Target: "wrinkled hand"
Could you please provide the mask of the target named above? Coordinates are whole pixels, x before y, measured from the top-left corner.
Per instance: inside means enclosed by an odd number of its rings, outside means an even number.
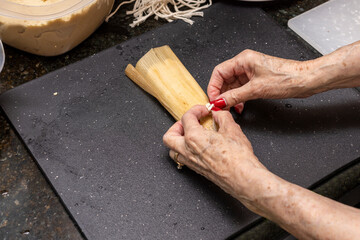
[[[222,189],[240,200],[246,199],[251,182],[253,169],[259,168],[265,169],[254,154],[251,144],[241,130],[239,125],[235,123],[230,113],[226,111],[213,112],[213,116],[214,120],[219,126],[218,132],[205,129],[199,123],[199,119],[209,114],[205,106],[198,105],[191,108],[188,112],[183,115],[182,119],[174,124],[167,132],[163,138],[164,143],[170,148],[170,156],[174,159],[175,152],[179,153],[177,160],[221,187]]]
[[[195,106],[186,113],[181,120],[173,125],[164,136],[163,141],[170,149],[170,155],[174,160],[175,152],[179,153],[177,160],[212,181],[241,202],[252,211],[275,222],[297,238],[304,239],[357,239],[360,234],[360,212],[356,209],[323,197],[313,192],[286,181],[269,172],[258,160],[254,154],[251,145],[228,111],[213,112],[213,117],[219,128],[218,132],[206,130],[199,123],[199,119],[209,114],[205,106]],[[241,53],[236,57],[221,64],[215,68],[208,87],[208,94],[211,101],[222,98],[226,99],[228,106],[240,106],[241,110],[245,101],[258,98],[275,98],[306,97],[321,92],[334,89],[360,86],[360,67],[359,63],[360,49],[360,41],[339,49],[330,54],[312,61],[300,62],[276,58],[248,50]]]
[[[261,98],[268,99],[275,99],[295,97],[306,97],[315,93],[306,86],[308,82],[316,72],[311,61],[302,62],[274,57],[250,50],[245,50],[233,58],[222,63],[215,67],[210,80],[207,91],[210,101],[221,98],[225,98],[227,103],[227,107],[235,106],[236,112],[241,112],[245,101]]]

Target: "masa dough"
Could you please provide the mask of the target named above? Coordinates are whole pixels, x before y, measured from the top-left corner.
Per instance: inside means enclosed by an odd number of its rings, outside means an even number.
[[[61,0],[7,0],[10,2],[16,3],[29,6],[43,6],[47,4],[51,4],[63,1]]]
[[[0,37],[3,42],[11,46],[34,54],[46,56],[55,56],[67,52],[76,46],[88,37],[104,20],[109,13],[115,0],[95,0],[83,8],[56,19],[43,20],[14,18],[0,15]],[[39,6],[50,5],[63,0],[9,0],[12,2],[28,6]],[[23,6],[19,5],[20,9]]]

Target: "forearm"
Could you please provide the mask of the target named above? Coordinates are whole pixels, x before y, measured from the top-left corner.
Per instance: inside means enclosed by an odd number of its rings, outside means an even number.
[[[315,93],[323,92],[329,90],[341,88],[357,87],[360,86],[360,40],[350,45],[345,46],[337,50],[330,54],[308,62],[312,67],[308,87]]]
[[[301,239],[357,239],[360,235],[360,210],[347,206],[290,183],[272,174],[266,170],[260,170],[261,178],[253,180],[252,186],[258,186],[251,190],[251,201],[244,202],[245,205],[255,212],[277,223],[283,228],[297,237]]]

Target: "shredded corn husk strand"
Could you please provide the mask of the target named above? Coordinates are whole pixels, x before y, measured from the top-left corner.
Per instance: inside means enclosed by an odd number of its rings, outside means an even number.
[[[129,26],[133,27],[137,26],[142,23],[147,19],[152,16],[156,19],[164,19],[170,22],[177,19],[182,20],[190,24],[194,24],[194,20],[189,19],[194,16],[203,16],[202,10],[211,6],[212,4],[212,0],[131,0],[129,1],[125,1],[119,4],[115,10],[105,19],[106,23],[120,8],[120,7],[126,4],[134,3],[133,10],[125,12],[129,15],[133,15],[135,19]],[[172,11],[171,6],[173,9]],[[208,4],[205,3],[208,2]]]

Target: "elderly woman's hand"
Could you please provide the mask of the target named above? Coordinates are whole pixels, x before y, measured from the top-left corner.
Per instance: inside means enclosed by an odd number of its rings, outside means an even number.
[[[215,106],[218,107],[224,107],[225,103],[229,107],[235,106],[235,110],[240,113],[242,111],[245,101],[259,98],[268,99],[295,98],[302,98],[333,89],[342,88],[356,87],[360,85],[360,64],[358,64],[360,53],[360,41],[354,43],[341,48],[328,55],[313,60],[305,61],[297,61],[279,58],[271,56],[250,50],[245,50],[233,58],[222,63],[215,67],[210,80],[207,91],[210,101],[219,100]]]
[[[203,106],[195,106],[185,113],[182,119],[173,125],[164,136],[163,141],[170,149],[170,156],[175,160],[187,166],[212,181],[241,202],[252,211],[273,221],[298,238],[303,239],[357,239],[360,233],[360,211],[356,209],[328,199],[313,192],[288,182],[269,172],[258,160],[254,154],[250,143],[232,117],[228,111],[213,112],[214,121],[219,125],[219,132],[204,129],[199,123],[199,119],[209,114],[207,108]],[[175,153],[179,153],[178,158],[174,159]]]
[[[175,152],[179,153],[177,161],[187,166],[198,173],[204,176],[241,201],[249,198],[251,183],[255,176],[260,176],[254,172],[258,169],[266,170],[254,154],[251,144],[243,133],[239,125],[235,123],[231,115],[228,111],[223,111],[213,112],[213,116],[214,120],[219,126],[218,132],[207,130],[199,124],[199,119],[209,114],[208,109],[204,106],[195,106],[185,113],[181,120],[174,124],[167,132],[163,138],[164,143],[170,148],[170,156],[174,159]]]
[[[269,172],[258,160],[254,153],[251,145],[228,111],[213,112],[213,117],[219,128],[218,132],[204,129],[199,123],[199,119],[209,114],[205,106],[195,106],[184,114],[183,118],[172,126],[164,136],[163,141],[170,149],[170,155],[173,159],[187,166],[212,181],[241,202],[251,210],[273,221],[298,238],[303,239],[357,239],[360,235],[360,211],[356,209],[331,200],[301,187],[290,183]],[[277,98],[304,97],[332,89],[360,86],[360,41],[344,47],[330,54],[312,61],[300,62],[276,58],[256,52],[248,50],[241,53],[236,57],[221,64],[215,68],[208,87],[208,94],[211,101],[218,100],[216,107],[225,107],[237,106],[237,112],[242,111],[244,101],[259,98]],[[175,153],[179,153],[176,160]]]
[[[235,106],[236,112],[242,112],[244,101],[260,98],[267,98],[274,99],[296,97],[306,97],[312,95],[313,91],[308,84],[315,74],[316,70],[313,66],[313,62],[309,61],[303,62],[278,58],[254,51],[250,50],[245,50],[233,58],[222,63],[215,67],[210,80],[207,91],[210,101],[218,99],[224,98],[228,107]]]

